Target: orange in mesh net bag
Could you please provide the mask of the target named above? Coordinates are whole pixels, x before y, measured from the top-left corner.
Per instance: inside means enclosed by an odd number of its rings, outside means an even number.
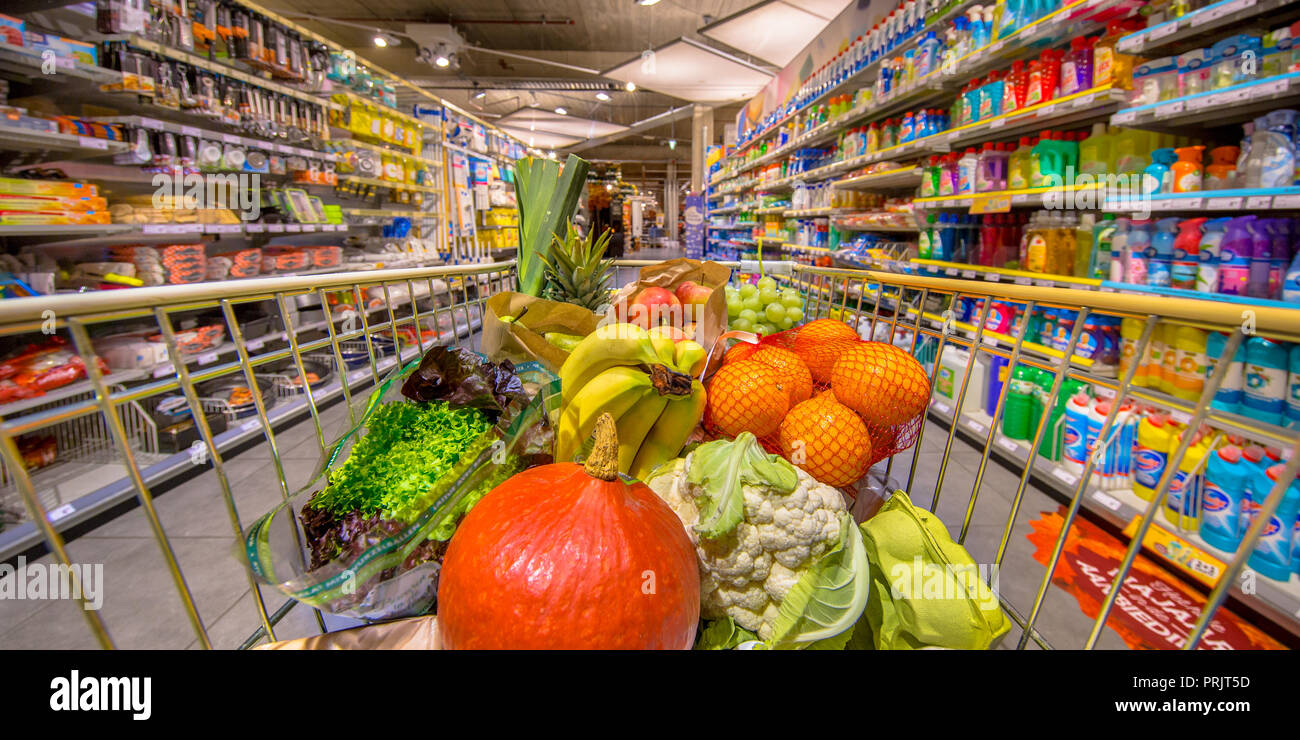
[[[781,454],[822,483],[838,487],[851,485],[865,475],[872,462],[872,441],[866,425],[852,410],[837,401],[831,395],[822,395],[799,404],[789,411],[781,425],[779,435]]]
[[[815,382],[823,386],[830,385],[832,371],[837,360],[847,352],[849,348],[861,343],[858,339],[845,339],[841,338],[803,344],[802,349],[797,348],[799,344],[796,339],[794,351],[807,365]]]
[[[706,394],[706,425],[733,438],[746,430],[761,439],[776,433],[789,408],[789,398],[777,370],[769,365],[752,360],[743,360],[724,365],[710,380]]]
[[[890,428],[902,424],[924,412],[929,396],[929,380],[921,364],[904,350],[883,342],[863,342],[844,351],[834,364],[831,374],[831,385],[837,400],[855,411],[873,428]]]
[[[791,408],[809,398],[812,393],[812,377],[809,369],[803,361],[792,351],[780,347],[770,346],[761,346],[758,351],[749,356],[751,360],[766,364],[776,369],[783,387],[789,397],[789,404]]]
[[[761,345],[741,341],[736,344],[726,351],[724,358],[724,364],[736,362],[751,358],[753,354],[759,350]]]

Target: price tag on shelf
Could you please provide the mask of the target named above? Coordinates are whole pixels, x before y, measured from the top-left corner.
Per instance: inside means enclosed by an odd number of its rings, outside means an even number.
[[[152,378],[160,378],[174,374],[175,371],[172,363],[168,362],[169,363],[164,363],[155,368],[152,374]]]
[[[1204,198],[1196,197],[1198,198],[1180,199],[1170,201],[1170,206],[1169,210],[1194,210],[1201,209],[1204,204]]]
[[[265,226],[267,233],[283,233],[285,230],[285,224],[266,224]]]
[[[1189,111],[1205,109],[1213,106],[1215,96],[1209,95],[1193,97],[1185,101],[1185,109]]]
[[[987,54],[995,54],[1001,51],[1005,47],[1006,41],[1004,40],[1000,40],[991,44],[987,48]]]
[[[242,140],[240,136],[229,134],[222,134],[222,139],[225,143],[236,144],[240,144]]]
[[[1154,42],[1172,35],[1178,31],[1178,25],[1175,21],[1156,26],[1147,30],[1147,38],[1149,42]]]
[[[66,503],[48,512],[47,517],[48,521],[52,522],[56,522],[76,512],[72,503]]]
[[[1169,412],[1169,417],[1181,424],[1185,425],[1191,422],[1192,416],[1190,413],[1182,410],[1173,410]]]
[[[205,232],[218,234],[239,233],[243,230],[242,224],[213,224],[205,226]]]
[[[1001,279],[999,274],[989,272],[991,273],[985,273],[984,278],[986,281],[993,282],[997,282]]]
[[[219,356],[216,351],[199,354],[196,360],[199,365],[205,365],[214,363],[218,361]]]
[[[1097,501],[1110,510],[1118,512],[1122,509],[1122,504],[1119,500],[1099,489],[1091,492],[1092,498]]]
[[[1137,112],[1132,110],[1126,110],[1124,111],[1120,111],[1114,114],[1111,119],[1111,123],[1115,125],[1120,125],[1133,122],[1136,118]]]
[[[1054,467],[1051,472],[1053,476],[1071,486],[1076,485],[1079,480],[1079,476],[1076,474],[1059,467]]]
[[[1157,119],[1162,119],[1172,117],[1183,113],[1185,106],[1185,101],[1174,101],[1156,107],[1153,112],[1153,117]]]
[[[952,199],[947,199],[942,202],[942,207],[956,207],[956,200]]]
[[[991,196],[977,197],[972,199],[970,211],[971,214],[983,214],[1006,213],[1010,211],[1012,202],[1011,196],[1003,195]]]
[[[1018,194],[1013,194],[1011,197],[1011,203],[1016,204],[1024,203],[1029,202],[1030,195],[1025,193],[1020,193]]]
[[[1271,207],[1274,209],[1291,209],[1300,208],[1300,195],[1281,195],[1273,197]]]
[[[1006,123],[1007,119],[1000,116],[989,121],[988,126],[991,130],[992,129],[1003,127]]]
[[[258,338],[246,342],[246,350],[250,353],[258,351],[264,347],[265,343],[265,339]]]
[[[1014,453],[1019,453],[1020,449],[1018,444],[1014,441],[1006,437],[999,436],[996,441],[999,446],[1008,451]]]
[[[317,226],[314,224],[303,224],[300,229],[304,232],[314,232],[317,230]]]
[[[973,279],[976,277],[976,273],[972,270],[967,270],[960,273],[960,277],[963,279]]]
[[[138,125],[139,127],[153,130],[163,130],[163,123],[156,119],[143,117],[139,119]]]
[[[935,410],[944,415],[951,415],[951,407],[945,402],[935,399],[931,404]]]
[[[1104,386],[1096,385],[1092,387],[1095,395],[1104,399],[1111,399],[1115,397],[1116,393],[1113,389]]]
[[[1246,198],[1245,210],[1252,210],[1268,209],[1272,207],[1273,200],[1272,196],[1250,196]]]
[[[948,267],[950,268],[945,268],[944,273],[948,276],[954,276],[958,275],[958,270],[955,268]]]
[[[985,425],[978,421],[968,420],[967,423],[967,427],[973,432],[978,435],[986,435],[988,430]]]
[[[1284,93],[1288,90],[1290,79],[1281,79],[1254,86],[1250,89],[1253,97],[1267,97],[1265,96]]]
[[[180,126],[181,134],[185,136],[201,137],[203,132],[199,129],[191,126]]]
[[[252,419],[241,424],[240,427],[241,432],[250,432],[258,429],[261,425],[260,420],[256,419]]]
[[[103,150],[107,150],[108,146],[108,140],[94,137],[79,136],[78,141],[79,145],[84,148]]]
[[[1206,207],[1212,210],[1237,210],[1241,208],[1242,202],[1242,198],[1238,197],[1229,197],[1225,198],[1210,198],[1206,200]]]
[[[1090,106],[1093,102],[1094,98],[1094,94],[1087,94],[1074,99],[1072,102],[1072,106],[1076,108]]]
[[[1051,287],[1054,285],[1053,281],[1045,279],[1033,279],[1033,284],[1042,287]]]
[[[1030,285],[1032,281],[1031,278],[1024,276],[1018,276],[1014,278],[1014,283],[1018,285],[1026,286]]]
[[[265,225],[257,223],[249,223],[244,225],[244,229],[246,233],[262,233],[266,230]]]

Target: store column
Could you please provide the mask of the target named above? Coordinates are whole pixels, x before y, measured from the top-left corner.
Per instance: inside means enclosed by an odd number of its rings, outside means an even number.
[[[670,159],[667,164],[667,173],[665,179],[663,192],[664,226],[666,239],[676,242],[678,238],[677,230],[680,195],[675,160]]]
[[[703,191],[705,182],[705,164],[706,150],[711,143],[714,133],[713,108],[697,104],[693,106],[692,125],[691,190],[698,193]]]

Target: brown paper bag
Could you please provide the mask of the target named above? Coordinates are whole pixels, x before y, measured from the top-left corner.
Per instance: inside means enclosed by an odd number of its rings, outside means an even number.
[[[538,361],[557,375],[569,353],[547,341],[543,334],[553,332],[585,336],[595,331],[601,318],[598,314],[573,304],[552,301],[514,292],[505,292],[493,296],[486,301],[487,312],[482,329],[481,350],[492,361],[510,360],[514,362]],[[517,317],[514,322],[505,322],[500,319],[506,316]],[[722,305],[725,318],[725,298]]]
[[[268,650],[440,650],[442,646],[435,616],[429,615],[370,625],[298,639],[282,641],[256,646],[255,649]]]
[[[710,352],[720,336],[727,331],[727,312],[724,286],[728,283],[731,273],[730,268],[711,261],[704,262],[685,258],[677,258],[654,265],[642,267],[638,280],[618,290],[610,300],[617,316],[627,316],[627,302],[641,290],[648,287],[659,287],[674,291],[682,282],[693,281],[713,290],[701,313],[696,316],[696,331],[693,339]],[[711,357],[706,374],[715,370],[721,363],[725,348],[720,347]]]

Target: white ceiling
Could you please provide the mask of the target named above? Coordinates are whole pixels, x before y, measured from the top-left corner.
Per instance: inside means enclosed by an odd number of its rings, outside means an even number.
[[[623,82],[633,81],[637,86],[697,103],[723,103],[754,97],[770,80],[772,75],[733,57],[686,39],[679,39],[653,51],[652,60],[639,56],[606,72],[604,76]]]
[[[702,34],[753,56],[781,67],[788,65],[852,0],[770,0],[701,29]]]

